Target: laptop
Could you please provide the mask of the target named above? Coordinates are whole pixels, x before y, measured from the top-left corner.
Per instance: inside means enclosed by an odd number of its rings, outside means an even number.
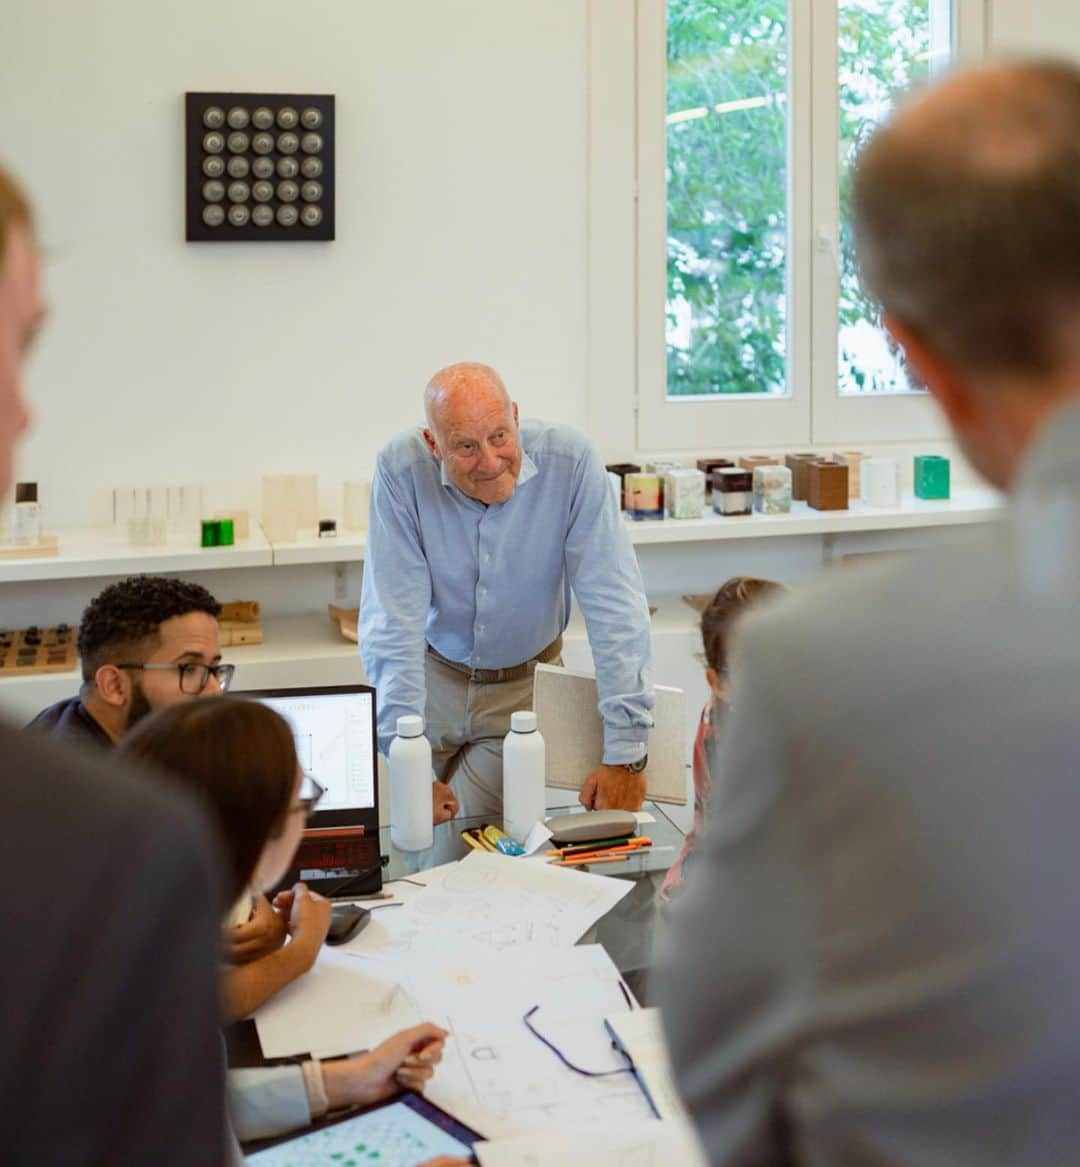
[[[258,701],[276,710],[289,724],[293,732],[300,766],[325,791],[306,828],[293,865],[281,886],[290,887],[299,880],[329,899],[344,899],[373,894],[381,889],[383,859],[380,854],[375,689],[367,685],[307,688],[279,688],[234,693],[237,697]]]

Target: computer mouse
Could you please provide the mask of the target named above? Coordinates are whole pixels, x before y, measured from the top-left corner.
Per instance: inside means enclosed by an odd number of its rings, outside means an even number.
[[[371,916],[367,909],[351,903],[336,904],[332,909],[330,926],[325,943],[332,946],[341,945],[355,936],[369,923]]]

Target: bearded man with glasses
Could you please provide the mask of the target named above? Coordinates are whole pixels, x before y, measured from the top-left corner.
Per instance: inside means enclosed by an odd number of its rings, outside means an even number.
[[[205,695],[218,695],[227,690],[235,667],[221,662],[218,623],[220,605],[204,587],[176,579],[146,576],[127,578],[104,589],[86,608],[79,627],[78,645],[83,681],[79,694],[48,707],[27,728],[76,743],[115,744],[139,720],[154,709]]]

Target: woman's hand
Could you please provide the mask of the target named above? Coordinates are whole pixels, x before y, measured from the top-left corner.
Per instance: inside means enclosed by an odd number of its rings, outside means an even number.
[[[231,964],[245,964],[263,957],[279,949],[284,944],[287,933],[286,919],[272,908],[265,895],[259,894],[254,897],[253,913],[247,922],[225,929],[225,960]]]
[[[391,1097],[402,1089],[421,1091],[434,1073],[434,1068],[441,1059],[447,1032],[430,1022],[400,1032],[370,1051],[350,1058],[321,1062],[329,1105],[331,1109],[354,1105],[374,1103]]]

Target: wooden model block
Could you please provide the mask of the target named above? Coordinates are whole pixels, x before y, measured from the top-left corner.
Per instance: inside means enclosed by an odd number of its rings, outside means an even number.
[[[916,497],[926,500],[947,500],[950,496],[950,464],[947,458],[936,455],[921,455],[914,458],[914,492]]]
[[[738,467],[751,472],[759,466],[777,464],[777,458],[774,456],[758,455],[749,455],[739,458],[738,463]]]
[[[808,475],[809,464],[820,459],[819,455],[810,453],[787,454],[784,463],[792,473],[792,499],[799,501],[806,501],[808,493]]]
[[[844,451],[835,453],[834,460],[849,468],[849,495],[851,499],[861,498],[861,464],[868,457],[865,453],[854,451]]]
[[[54,535],[42,535],[40,542],[32,545],[0,544],[0,560],[16,560],[32,558],[54,557],[59,554],[59,544],[58,537]]]
[[[262,626],[259,619],[261,609],[259,603],[254,601],[238,601],[223,604],[219,620],[219,639],[222,647],[231,647],[262,644],[264,639]]]
[[[823,461],[810,462],[809,470],[807,503],[811,508],[821,510],[838,510],[847,509],[849,498],[849,474],[848,467],[834,461]]]
[[[218,520],[225,519],[232,519],[234,528],[234,540],[239,542],[250,538],[250,512],[245,509],[217,511],[213,517]]]
[[[342,609],[332,604],[327,606],[330,620],[337,624],[343,638],[354,643],[358,642],[358,625],[359,609]]]
[[[24,675],[73,671],[76,665],[76,631],[68,625],[63,624],[53,628],[43,629],[35,626],[18,630],[0,630],[0,676]]]
[[[250,623],[258,621],[261,609],[259,603],[254,601],[236,601],[222,604],[219,620],[223,622],[243,622]]]

